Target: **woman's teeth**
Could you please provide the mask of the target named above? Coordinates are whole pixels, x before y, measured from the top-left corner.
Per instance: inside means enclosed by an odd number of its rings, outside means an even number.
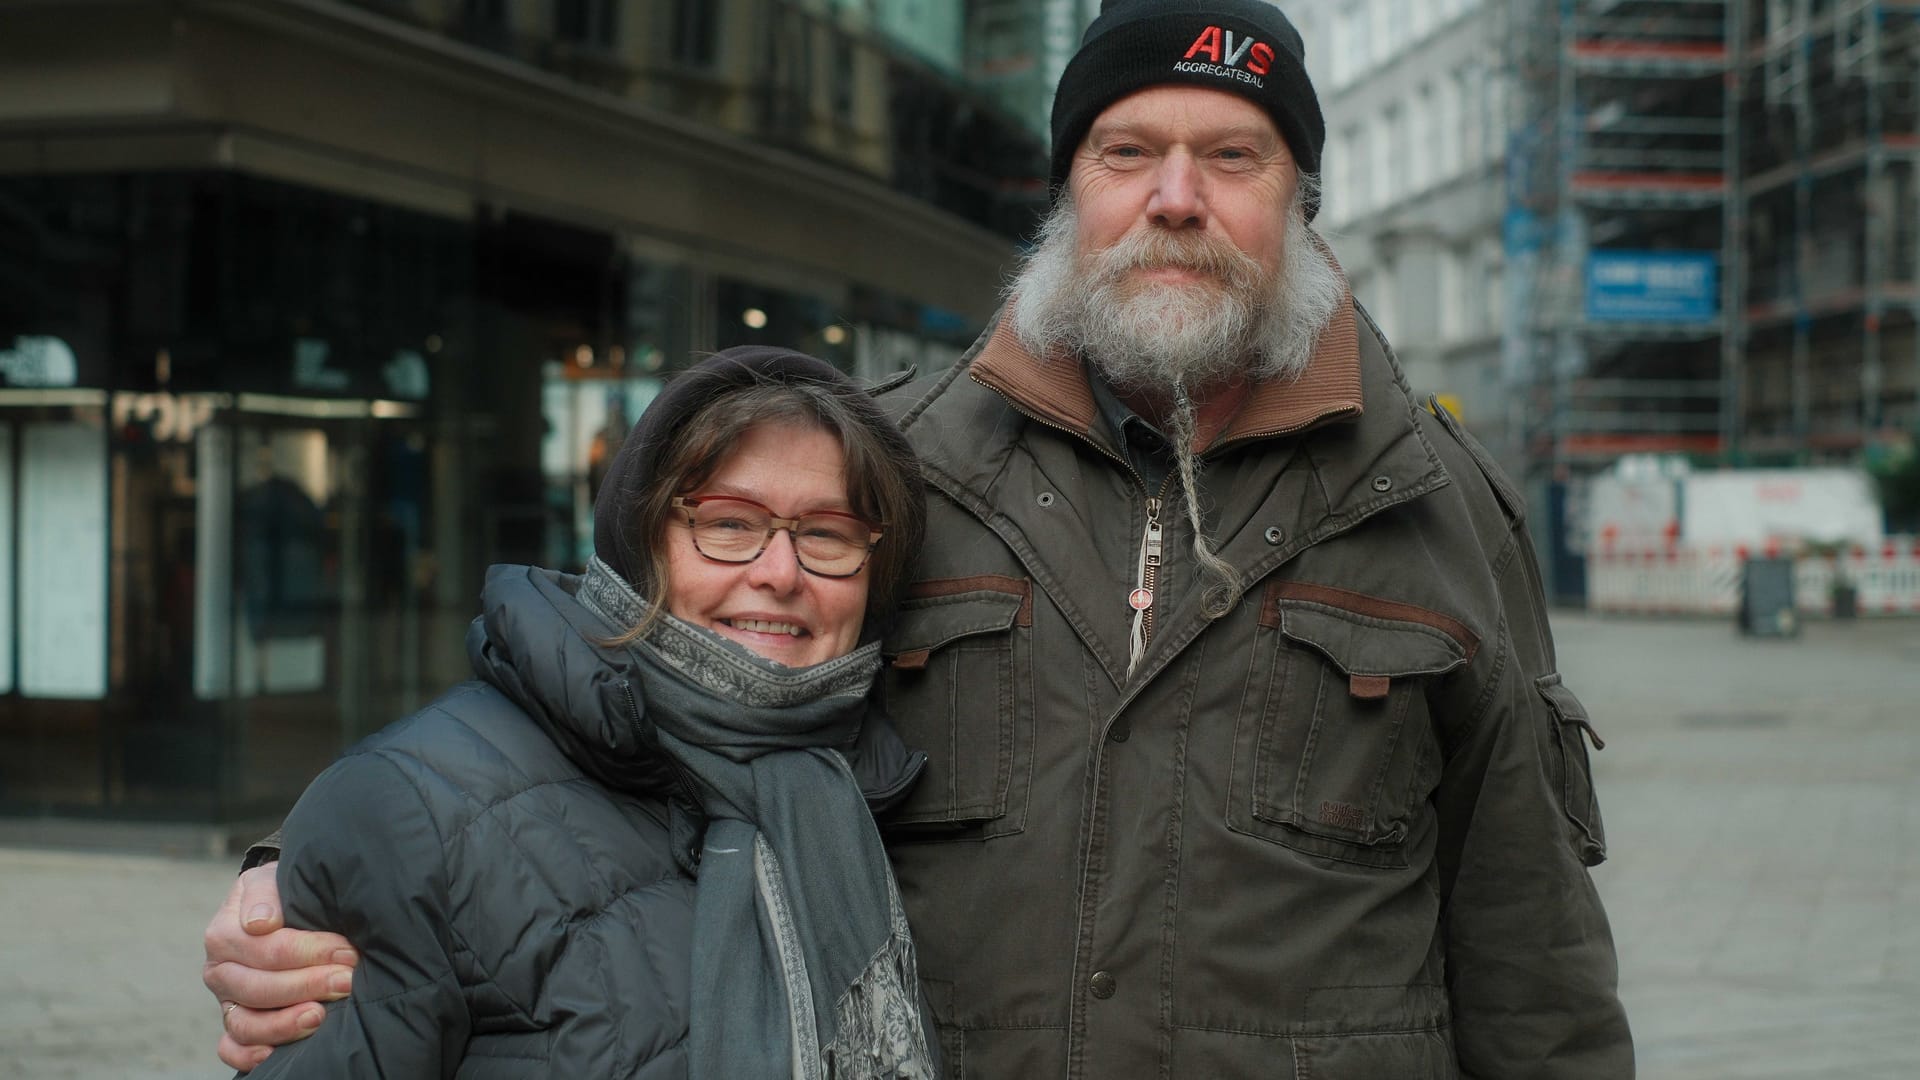
[[[798,637],[805,633],[801,627],[786,623],[746,619],[729,620],[729,624],[738,629],[759,633],[782,634]]]

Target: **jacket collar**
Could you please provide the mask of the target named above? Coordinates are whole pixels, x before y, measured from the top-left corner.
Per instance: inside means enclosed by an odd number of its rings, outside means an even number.
[[[1320,337],[1307,370],[1296,379],[1261,382],[1216,444],[1304,431],[1328,422],[1358,417],[1363,411],[1361,361],[1356,313],[1350,292],[1343,298],[1331,323]],[[1039,358],[1020,342],[1005,309],[971,365],[970,378],[1001,394],[1024,413],[1109,448],[1084,361],[1068,352]]]
[[[1237,496],[1222,496],[1220,511],[1263,502],[1256,519],[1284,512],[1287,543],[1276,548],[1262,540],[1255,546],[1262,555],[1292,557],[1301,543],[1314,542],[1350,528],[1373,514],[1450,483],[1448,475],[1417,422],[1412,394],[1386,341],[1364,310],[1349,300],[1327,332],[1314,361],[1327,369],[1307,372],[1297,381],[1262,385],[1234,423],[1202,457],[1214,471],[1230,467]],[[975,515],[997,527],[1017,525],[1019,500],[1002,501],[1000,491],[1022,443],[1020,423],[1009,420],[1007,409],[1072,436],[1116,461],[1123,461],[1101,423],[1080,362],[1043,363],[1018,344],[1003,308],[969,353],[898,415],[923,461],[928,480]],[[1263,455],[1258,466],[1245,467],[1248,445],[1289,439],[1289,451]],[[1272,568],[1269,557],[1246,568],[1257,575]],[[1282,472],[1296,480],[1275,488]],[[1302,485],[1290,498],[1280,492]]]
[[[1090,446],[1117,462],[1122,461],[1097,417],[1080,364],[1043,365],[1017,346],[1003,311],[971,352],[900,413],[900,423],[921,455],[928,482],[1003,538],[1051,597],[1117,684],[1126,681],[1124,633],[1083,605],[1096,595],[1054,585],[1087,577],[1088,530],[1120,528],[1137,534],[1142,522],[1142,496],[1128,479],[1086,471],[1069,446]],[[1410,392],[1383,338],[1361,308],[1348,304],[1344,314],[1354,346],[1322,345],[1336,372],[1319,385],[1359,386],[1357,392],[1308,405],[1284,399],[1288,385],[1259,387],[1258,400],[1204,456],[1213,503],[1216,550],[1236,571],[1245,589],[1303,551],[1348,531],[1372,516],[1447,485],[1450,478],[1416,420]],[[1206,623],[1195,591],[1169,609],[1134,682],[1150,680]],[[1087,512],[1061,517],[1037,501],[1041,490],[1064,492],[1069,505],[1085,502]],[[1066,442],[1030,438],[1021,418],[1068,434]]]

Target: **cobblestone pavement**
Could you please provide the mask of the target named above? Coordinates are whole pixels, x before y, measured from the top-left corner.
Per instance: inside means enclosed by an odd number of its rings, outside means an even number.
[[[1920,1075],[1920,659],[1920,621],[1811,623],[1799,639],[1743,639],[1727,624],[1561,616],[1555,619],[1562,670],[1609,743],[1594,759],[1612,858],[1595,872],[1614,924],[1622,971],[1622,990],[1636,1034],[1641,1076],[1655,1080],[1912,1080]]]
[[[1562,614],[1555,619],[1566,682],[1586,701],[1608,746],[1595,760],[1612,857],[1596,871],[1620,944],[1623,992],[1638,1038],[1641,1076],[1652,1080],[1909,1080],[1920,1075],[1920,850],[1920,620],[1810,625],[1798,640],[1745,640],[1723,623],[1635,620]],[[0,1078],[217,1077],[215,1005],[198,983],[199,932],[231,880],[232,862],[0,848]]]

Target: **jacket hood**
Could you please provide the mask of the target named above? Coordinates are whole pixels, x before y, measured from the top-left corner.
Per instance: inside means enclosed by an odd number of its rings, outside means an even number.
[[[538,724],[572,762],[597,781],[617,790],[646,794],[666,794],[676,787],[672,770],[632,695],[638,691],[632,660],[623,650],[596,643],[619,633],[576,600],[580,578],[529,566],[497,565],[489,569],[482,595],[482,613],[470,626],[466,645],[475,675],[496,688]]]

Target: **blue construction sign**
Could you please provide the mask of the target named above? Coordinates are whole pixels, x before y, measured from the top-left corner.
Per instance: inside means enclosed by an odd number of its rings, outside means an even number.
[[[1597,250],[1590,253],[1587,269],[1586,318],[1593,322],[1643,322],[1676,323],[1713,321],[1719,314],[1718,254],[1710,251],[1649,251]]]

